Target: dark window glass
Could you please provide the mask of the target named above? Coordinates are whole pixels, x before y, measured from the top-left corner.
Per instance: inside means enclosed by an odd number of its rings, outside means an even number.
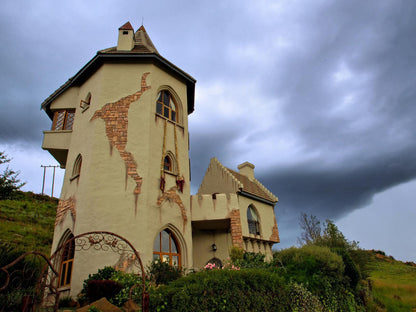
[[[169,233],[165,232],[167,231],[162,231],[162,235],[161,233],[162,239],[162,250],[160,251],[167,253],[165,252],[169,253],[170,252],[169,247],[169,239],[170,241]]]
[[[157,103],[156,107],[156,111],[158,114],[162,114],[162,104],[158,102]]]
[[[176,122],[177,118],[176,114],[177,110],[176,109],[176,105],[169,91],[165,90],[162,90],[158,95],[158,97],[156,103],[156,112],[159,114],[163,114],[164,117],[173,121]]]

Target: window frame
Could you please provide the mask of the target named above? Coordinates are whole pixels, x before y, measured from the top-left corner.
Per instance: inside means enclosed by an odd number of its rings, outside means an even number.
[[[176,266],[180,268],[182,264],[181,261],[181,250],[180,245],[175,235],[169,229],[165,229],[161,231],[160,231],[155,238],[153,245],[153,260],[158,260],[164,262],[164,255],[169,257],[169,265],[173,267],[173,258],[175,255],[178,259],[178,263]],[[169,237],[169,252],[164,252],[162,249],[162,238],[163,232],[164,232],[168,233]],[[155,251],[155,245],[156,241],[159,237],[159,251]],[[177,252],[172,252],[172,242],[175,244]],[[157,258],[154,257],[157,256]]]
[[[256,208],[252,205],[249,205],[247,209],[247,222],[248,226],[249,234],[257,235],[261,235],[260,228],[259,215]],[[253,215],[254,213],[254,217]]]
[[[66,241],[63,246],[60,269],[59,283],[58,286],[59,288],[64,287],[69,287],[71,284],[72,278],[73,266],[75,251],[75,242],[73,239],[74,237],[71,233],[69,237]]]
[[[158,92],[156,102],[156,112],[158,115],[175,123],[179,123],[178,120],[178,115],[179,111],[178,106],[172,92],[166,89],[163,89]],[[165,96],[166,93],[168,99],[167,103],[169,104],[166,104],[164,100]],[[174,112],[174,117],[172,117],[172,112]],[[166,117],[166,113],[167,111],[167,115]]]
[[[51,130],[54,131],[72,130],[73,128],[74,121],[75,117],[75,109],[60,109],[62,110],[58,110],[54,111],[53,121]]]
[[[80,175],[82,164],[82,157],[79,153],[74,162],[72,173],[72,175],[70,179],[71,181],[79,177]]]

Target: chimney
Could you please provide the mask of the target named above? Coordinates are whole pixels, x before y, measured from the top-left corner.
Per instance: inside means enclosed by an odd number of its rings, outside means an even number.
[[[245,162],[239,165],[238,164],[239,173],[243,175],[248,177],[250,181],[251,180],[254,180],[254,170],[255,166],[252,164],[248,162]]]
[[[134,30],[129,21],[119,28],[119,33],[117,46],[117,50],[120,51],[130,51],[133,49],[134,45]]]

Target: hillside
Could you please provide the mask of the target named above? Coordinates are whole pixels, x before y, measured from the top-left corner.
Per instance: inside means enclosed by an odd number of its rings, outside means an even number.
[[[27,192],[17,192],[15,200],[0,200],[0,245],[7,244],[13,249],[17,251],[32,251],[37,250],[49,255],[52,241],[56,210],[58,199]]]
[[[416,311],[416,264],[411,262],[404,263],[400,261],[396,261],[393,257],[386,256],[384,252],[376,251],[368,251],[369,259],[369,266],[368,266],[370,278],[372,282],[372,286],[374,301],[380,306],[384,307],[383,311]]]

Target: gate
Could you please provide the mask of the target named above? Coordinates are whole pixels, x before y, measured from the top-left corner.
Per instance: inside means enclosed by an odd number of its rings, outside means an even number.
[[[59,269],[63,253],[73,244],[76,252],[86,251],[92,249],[97,251],[110,252],[116,253],[123,257],[131,264],[135,265],[138,269],[138,275],[141,275],[142,285],[132,286],[142,288],[142,296],[141,301],[142,311],[148,311],[149,307],[149,297],[145,287],[145,271],[139,253],[129,241],[120,235],[111,232],[103,231],[93,231],[77,235],[69,239],[55,250],[50,258],[39,252],[29,252],[22,255],[9,264],[1,268],[2,274],[3,285],[0,285],[0,294],[4,293],[6,290],[17,289],[23,285],[28,275],[34,274],[33,269],[24,266],[23,269],[17,266],[21,261],[31,255],[38,259],[44,260],[44,264],[39,275],[35,290],[31,296],[22,298],[22,311],[31,311],[42,305],[48,300],[51,304],[53,311],[58,311],[59,298],[60,294],[59,289],[60,273]],[[4,311],[9,311],[6,306]],[[130,291],[130,299],[132,292]]]

